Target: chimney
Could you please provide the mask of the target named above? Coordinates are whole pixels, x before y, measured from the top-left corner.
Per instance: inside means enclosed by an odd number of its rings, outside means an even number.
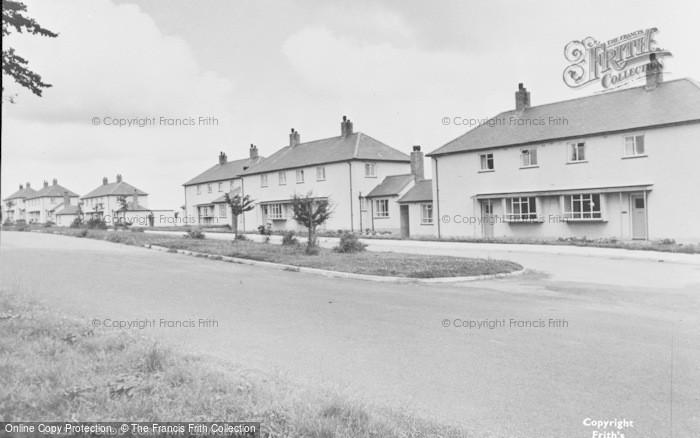
[[[300,143],[300,134],[292,128],[289,136],[290,140],[290,146],[294,146]]]
[[[416,182],[424,179],[424,155],[419,145],[414,145],[410,157],[411,172]]]
[[[221,150],[219,157],[219,164],[222,165],[226,164],[227,162],[227,155],[222,151]]]
[[[523,85],[523,83],[519,83],[519,90],[515,93],[516,101],[516,111],[521,112],[530,107],[530,94]]]
[[[30,184],[28,181],[26,184],[26,188],[30,188]]]
[[[57,184],[57,180],[55,177],[53,180],[53,186],[56,186]]]
[[[107,185],[108,183],[108,179],[109,178],[105,177],[103,179],[103,185]]]
[[[255,159],[258,158],[258,147],[253,144],[251,144],[249,154],[250,152],[250,157],[251,159]]]
[[[68,192],[69,191],[64,191],[64,198],[63,202],[65,206],[69,206],[70,204],[70,198]]]
[[[133,198],[133,203],[134,205],[138,204],[138,198],[137,189],[134,189]]]
[[[343,116],[343,120],[341,123],[341,136],[344,138],[349,136],[353,134],[353,125],[351,121],[345,116]]]
[[[122,176],[121,174],[117,174],[116,178],[116,182],[119,183],[123,182],[122,181]]]
[[[650,56],[650,61],[646,67],[646,85],[645,89],[648,91],[655,89],[659,84],[663,82],[663,66],[656,58],[656,54],[652,53]]]
[[[47,188],[49,186],[48,181],[44,180],[43,184],[44,188]]]

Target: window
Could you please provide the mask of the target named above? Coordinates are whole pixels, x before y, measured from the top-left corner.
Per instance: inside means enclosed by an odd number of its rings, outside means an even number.
[[[532,221],[537,220],[536,197],[517,197],[515,198],[506,198],[506,221]]]
[[[325,166],[319,166],[316,168],[317,174],[317,181],[325,181],[326,179]]]
[[[50,197],[50,202],[51,204],[55,204],[56,202],[56,198],[52,197],[51,199]]]
[[[207,184],[207,187],[208,193],[212,193],[212,186],[211,184]]]
[[[222,192],[223,190],[223,182],[219,182],[218,185],[218,192]]]
[[[490,154],[481,154],[479,155],[480,159],[480,171],[487,171],[494,170],[494,157],[492,153],[488,153]]]
[[[201,186],[199,185],[197,185],[197,193],[198,195],[201,194]]]
[[[261,174],[261,187],[268,187],[268,175],[266,174]]]
[[[388,218],[389,216],[388,204],[388,200],[386,199],[375,200],[375,217],[378,218]]]
[[[422,204],[421,207],[421,224],[433,224],[433,208],[432,204]]]
[[[234,188],[234,181],[232,180],[231,179],[230,184],[229,190],[232,191]]]
[[[637,156],[641,156],[645,155],[644,135],[636,135],[632,136],[627,136],[624,138],[625,142],[625,156],[628,157]]]
[[[279,172],[278,176],[279,180],[279,185],[285,185],[286,183],[286,172]]]
[[[569,155],[569,162],[582,162],[586,161],[585,152],[585,142],[580,142],[576,143],[568,143]]]
[[[365,177],[376,177],[376,163],[365,163]]]
[[[367,198],[364,197],[360,197],[360,207],[361,211],[367,211]]]
[[[576,195],[564,196],[564,215],[566,219],[575,220],[585,220],[602,219],[600,196],[599,194],[578,194]]]
[[[304,171],[303,169],[299,169],[297,170],[296,171],[296,182],[299,183],[304,183]]]
[[[530,167],[537,166],[537,148],[530,148],[526,149],[521,149],[521,167]]]
[[[283,215],[282,213],[283,209],[282,204],[271,204],[266,206],[266,214],[268,219],[273,219],[271,220],[279,219],[283,219]]]
[[[220,204],[219,207],[219,217],[222,218],[226,218],[227,214],[227,205],[225,204]]]

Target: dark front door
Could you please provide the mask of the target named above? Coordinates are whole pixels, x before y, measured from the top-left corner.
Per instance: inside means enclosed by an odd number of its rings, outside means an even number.
[[[403,237],[409,237],[410,233],[409,222],[409,205],[400,205],[400,219],[401,233]]]

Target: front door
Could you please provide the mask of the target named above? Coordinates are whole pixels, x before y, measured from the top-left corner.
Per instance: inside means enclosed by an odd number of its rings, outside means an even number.
[[[401,233],[403,237],[409,237],[410,232],[409,229],[409,205],[400,205],[400,219]]]
[[[483,237],[492,238],[494,235],[494,227],[493,204],[493,200],[481,200],[482,218],[482,229]]]
[[[632,207],[631,205],[632,217],[632,239],[647,239],[647,225],[646,200],[644,195],[631,195],[631,199]]]

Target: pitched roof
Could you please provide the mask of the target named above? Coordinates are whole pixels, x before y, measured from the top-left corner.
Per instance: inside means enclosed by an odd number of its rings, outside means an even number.
[[[117,211],[151,211],[151,210],[145,207],[141,206],[138,202],[135,202],[131,201],[133,202],[129,202],[124,206],[120,207]]]
[[[56,215],[78,215],[80,212],[80,206],[70,205],[57,212]]]
[[[183,184],[185,186],[197,184],[231,179],[240,176],[246,169],[251,168],[264,160],[264,157],[258,157],[256,158],[251,158],[229,161],[223,164],[217,164],[204,172]]]
[[[6,201],[14,199],[24,199],[36,193],[36,192],[37,191],[30,187],[26,187],[22,189],[21,189],[4,199],[4,201]]]
[[[81,199],[104,196],[126,196],[133,195],[135,190],[138,195],[148,195],[148,194],[123,181],[111,183],[103,184],[82,197]]]
[[[26,199],[34,199],[44,197],[63,197],[65,192],[67,191],[70,197],[75,197],[80,196],[75,193],[58,184],[43,187],[37,191],[33,194],[26,197]]]
[[[416,183],[412,188],[408,190],[406,194],[399,199],[398,203],[425,202],[431,202],[433,199],[432,182],[431,178],[427,180],[422,180]]]
[[[241,189],[240,187],[235,187],[233,191],[228,192],[229,197],[233,197],[239,195],[240,195]],[[223,195],[210,202],[212,203],[210,204],[225,203],[226,203],[226,199],[225,195]]]
[[[405,174],[401,175],[392,175],[385,177],[383,181],[368,193],[365,197],[370,197],[391,196],[398,195],[413,179],[413,175],[409,174]]]
[[[253,168],[246,171],[243,175],[249,175],[281,170],[352,160],[391,161],[410,162],[409,156],[361,132],[356,132],[345,137],[341,136],[311,141],[291,146],[284,147]]]
[[[631,130],[660,125],[700,121],[700,84],[690,79],[685,78],[661,83],[655,89],[647,91],[644,86],[603,93],[581,98],[527,108],[520,115],[514,110],[503,112],[494,118],[493,122],[480,125],[429,154],[431,156],[521,144],[532,143],[579,137],[610,132]],[[550,123],[550,117],[568,121],[567,124]]]

